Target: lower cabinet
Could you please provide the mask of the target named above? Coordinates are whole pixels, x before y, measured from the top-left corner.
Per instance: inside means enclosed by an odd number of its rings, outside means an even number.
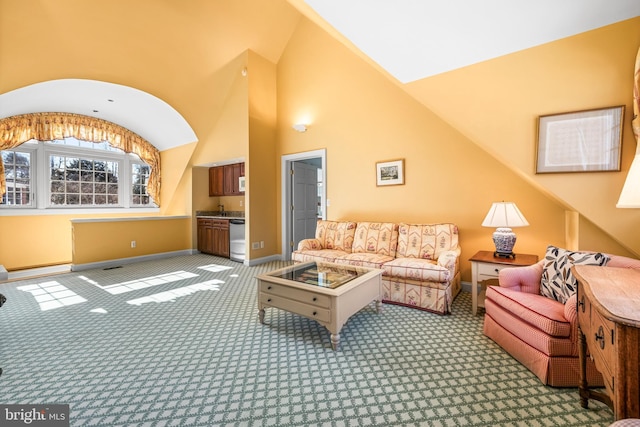
[[[229,237],[229,221],[220,219],[199,218],[197,221],[197,249],[201,252],[228,258],[230,256]]]

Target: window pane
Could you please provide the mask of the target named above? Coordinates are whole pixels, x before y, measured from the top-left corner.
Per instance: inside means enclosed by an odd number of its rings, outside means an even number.
[[[149,205],[151,203],[151,199],[148,194],[147,191],[148,180],[150,171],[150,167],[145,164],[137,164],[133,163],[131,169],[132,195],[131,204],[137,206]]]
[[[32,203],[31,153],[5,150],[7,151],[2,151],[2,160],[4,164],[5,171],[6,191],[2,198],[0,205],[7,206],[30,206]]]
[[[49,185],[51,205],[56,206],[64,205],[71,206],[111,206],[118,205],[118,197],[119,189],[117,172],[118,168],[118,162],[95,159],[56,155],[50,155],[50,163],[51,167],[50,174],[51,179]],[[110,169],[116,173],[106,173],[106,169]],[[105,197],[106,192],[113,196]],[[107,178],[111,184],[106,185]]]

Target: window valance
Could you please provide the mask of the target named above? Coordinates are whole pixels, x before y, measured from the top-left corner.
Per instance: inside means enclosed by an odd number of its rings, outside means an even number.
[[[151,144],[135,133],[114,123],[88,116],[68,113],[33,113],[8,117],[0,120],[0,150],[8,150],[32,139],[40,141],[60,140],[70,136],[80,140],[97,143],[106,141],[112,146],[122,150],[127,153],[134,153],[150,166],[150,173],[147,191],[157,205],[160,206],[160,155],[158,150]],[[3,161],[0,156],[0,197],[5,194],[6,186]]]

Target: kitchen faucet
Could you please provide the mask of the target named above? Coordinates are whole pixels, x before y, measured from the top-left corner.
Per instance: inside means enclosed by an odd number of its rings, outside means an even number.
[[[219,209],[221,214],[224,215],[224,205],[221,204],[219,205],[218,206]]]

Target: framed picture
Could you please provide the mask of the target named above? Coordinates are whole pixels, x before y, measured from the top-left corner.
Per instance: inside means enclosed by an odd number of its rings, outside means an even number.
[[[376,163],[376,176],[377,186],[398,185],[404,185],[404,159],[398,159],[396,160],[392,160]]]
[[[620,171],[622,132],[624,112],[624,105],[606,108],[551,115],[540,116],[538,123],[538,138],[536,162],[536,173],[581,172],[606,171]]]

